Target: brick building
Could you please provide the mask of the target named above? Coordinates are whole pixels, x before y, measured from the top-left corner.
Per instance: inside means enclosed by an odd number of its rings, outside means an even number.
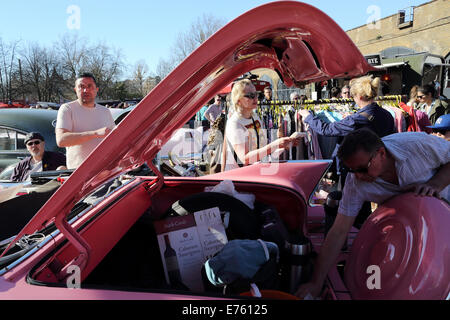
[[[449,73],[450,59],[450,0],[436,0],[427,2],[415,7],[399,8],[397,13],[365,25],[359,26],[346,32],[367,59],[372,58],[371,62],[379,71],[373,72],[375,76],[388,76],[390,89],[389,94],[408,94],[411,87],[416,84],[423,84],[438,79],[445,95],[450,98],[450,77]],[[320,97],[327,97],[327,91],[331,88],[332,84],[341,86],[350,79],[343,79],[330,81],[327,87],[323,88],[312,84],[300,89],[295,88],[289,89],[284,86],[275,72],[265,69],[261,69],[254,72],[259,75],[261,79],[271,82],[274,90],[274,99],[287,99],[290,91],[297,90],[311,98]]]
[[[392,77],[393,89],[394,93],[407,93],[413,84],[422,84],[431,80],[438,80],[445,94],[450,97],[450,83],[448,67],[450,62],[450,0],[434,0],[415,7],[399,8],[399,12],[374,22],[346,31],[349,36],[364,55],[374,59],[376,67],[380,69],[379,74],[385,73]],[[404,87],[399,87],[400,81]]]

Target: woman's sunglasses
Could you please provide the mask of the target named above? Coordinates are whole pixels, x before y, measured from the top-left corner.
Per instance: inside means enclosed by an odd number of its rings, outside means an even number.
[[[257,97],[257,93],[252,92],[252,93],[245,94],[244,97],[251,99],[255,99]]]

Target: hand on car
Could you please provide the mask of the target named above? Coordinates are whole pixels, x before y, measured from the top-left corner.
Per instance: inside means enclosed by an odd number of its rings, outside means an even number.
[[[433,196],[439,199],[441,199],[440,190],[436,187],[430,184],[426,183],[421,183],[423,184],[415,184],[408,187],[407,190],[414,192],[416,195],[421,196],[429,196],[433,197]]]

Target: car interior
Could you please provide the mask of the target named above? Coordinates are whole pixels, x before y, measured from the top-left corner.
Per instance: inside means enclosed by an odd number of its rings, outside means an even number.
[[[303,197],[290,189],[261,183],[235,183],[236,190],[243,193],[250,193],[255,195],[254,209],[251,209],[240,201],[230,196],[219,196],[214,192],[205,192],[205,187],[215,186],[219,181],[205,181],[166,179],[158,191],[150,189],[153,182],[148,177],[138,177],[131,181],[133,191],[120,194],[120,187],[122,183],[117,180],[112,181],[78,203],[66,219],[70,221],[102,200],[104,196],[115,192],[119,194],[116,199],[89,219],[75,224],[79,233],[89,244],[91,248],[89,259],[82,273],[81,288],[123,289],[137,291],[193,295],[232,296],[250,290],[247,282],[239,282],[239,286],[228,286],[228,292],[213,286],[206,279],[203,270],[204,290],[194,292],[181,283],[168,284],[164,275],[164,270],[154,226],[155,221],[178,215],[172,209],[173,204],[179,202],[189,209],[190,214],[213,204],[219,207],[222,215],[229,213],[229,223],[226,232],[229,241],[235,239],[260,239],[271,241],[290,241],[304,235],[302,228],[306,215],[306,204]],[[68,276],[62,272],[65,266],[76,258],[79,253],[69,241],[65,240],[35,266],[28,275],[27,281],[32,285],[57,286],[66,286],[65,280]],[[289,255],[285,249],[281,249],[275,262],[267,263],[266,269],[271,270],[269,284],[264,274],[254,280],[261,289],[272,289],[289,292]],[[278,218],[267,223],[262,213],[269,208]],[[266,230],[267,225],[271,226],[275,223],[279,223],[282,231],[275,234]],[[51,225],[38,233],[48,234],[56,230]],[[305,264],[305,270],[312,270],[311,258]],[[306,281],[310,272],[305,272],[303,276]],[[97,234],[105,235],[104,239],[98,239]],[[16,244],[15,252],[20,251]]]

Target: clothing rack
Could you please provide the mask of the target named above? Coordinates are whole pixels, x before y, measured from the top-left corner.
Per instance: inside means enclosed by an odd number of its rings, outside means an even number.
[[[295,107],[301,108],[302,105],[318,105],[325,104],[323,105],[330,104],[347,104],[355,102],[353,98],[345,99],[341,98],[339,99],[329,99],[309,100],[305,100],[301,102],[297,100],[292,101],[290,100],[273,100],[269,102],[258,101],[258,106],[284,106],[289,105]],[[375,98],[375,101],[379,102],[384,101],[394,101],[400,103],[404,97],[401,95],[390,95],[386,96],[380,96]]]

